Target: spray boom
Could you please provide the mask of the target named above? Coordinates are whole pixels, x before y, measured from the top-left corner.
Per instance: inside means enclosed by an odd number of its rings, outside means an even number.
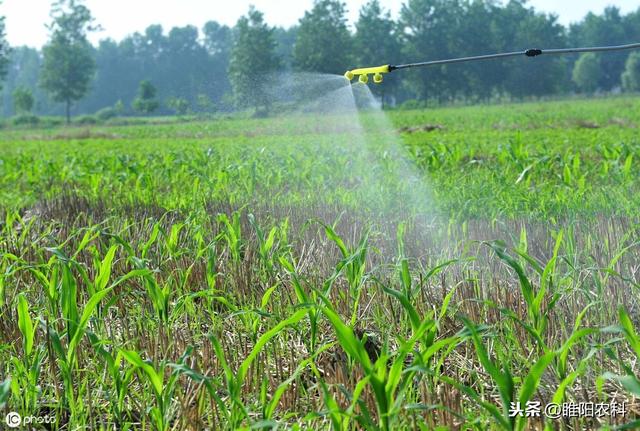
[[[377,85],[383,81],[383,74],[388,73],[395,70],[412,68],[433,66],[456,63],[494,59],[520,56],[533,57],[541,55],[563,54],[593,52],[600,52],[624,50],[635,49],[640,49],[640,43],[633,43],[624,45],[592,47],[552,49],[529,49],[522,51],[499,53],[447,59],[405,64],[401,65],[387,65],[354,69],[346,72],[344,76],[350,81],[358,76],[360,82],[364,84],[368,82],[370,74],[373,74],[373,80]]]
[[[383,66],[360,68],[354,69],[346,72],[344,75],[350,82],[354,77],[358,76],[360,82],[366,84],[368,81],[368,75],[373,73],[373,79],[374,83],[378,84],[383,81],[383,74],[391,72],[393,70],[393,66],[389,65],[383,65]]]

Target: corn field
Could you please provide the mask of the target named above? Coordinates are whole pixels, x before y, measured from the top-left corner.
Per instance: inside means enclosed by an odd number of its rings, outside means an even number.
[[[389,114],[400,143],[429,193],[427,209],[410,205],[417,186],[398,178],[396,160],[377,151],[386,135],[378,133],[359,146],[342,144],[344,129],[314,121],[311,128],[283,119],[239,119],[73,129],[8,129],[0,131],[0,409],[27,417],[53,417],[42,429],[139,429],[152,430],[213,429],[531,430],[634,429],[640,427],[640,295],[640,177],[639,100],[628,98],[396,112]],[[519,415],[513,408],[538,403],[608,405],[608,414]]]

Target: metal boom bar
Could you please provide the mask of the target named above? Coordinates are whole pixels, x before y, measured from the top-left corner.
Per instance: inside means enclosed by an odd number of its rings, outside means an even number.
[[[594,52],[619,51],[619,50],[640,49],[640,43],[634,43],[630,44],[609,46],[575,48],[549,49],[529,49],[525,51],[519,51],[473,56],[449,59],[438,60],[389,66],[389,71],[400,69],[404,69],[418,67],[424,67],[465,62],[522,56],[533,57],[541,55],[566,54],[571,53]]]

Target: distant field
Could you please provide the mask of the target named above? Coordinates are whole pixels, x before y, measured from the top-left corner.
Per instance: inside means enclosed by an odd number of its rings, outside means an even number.
[[[390,112],[387,121],[375,112],[255,119],[234,119],[134,126],[104,126],[0,130],[0,398],[9,397],[9,408],[25,415],[55,415],[59,427],[178,429],[298,428],[377,429],[591,429],[628,423],[637,428],[640,348],[640,249],[640,98],[620,98]],[[626,415],[551,419],[510,416],[508,409],[516,403],[626,403]]]
[[[432,204],[444,215],[476,218],[553,217],[582,213],[634,215],[640,208],[640,195],[631,192],[638,188],[638,129],[640,121],[640,101],[634,97],[591,101],[571,101],[415,111],[395,111],[388,114],[394,126],[401,132],[404,143],[428,178],[437,197]],[[291,129],[300,126],[287,119],[266,119],[182,123],[148,126],[63,128],[1,131],[0,146],[3,157],[0,203],[2,207],[21,208],[72,187],[79,195],[102,199],[105,194],[88,191],[87,183],[98,181],[108,187],[99,187],[110,199],[122,197],[117,188],[125,187],[128,197],[145,201],[150,193],[167,209],[192,205],[193,201],[176,202],[183,189],[174,185],[205,178],[211,179],[224,170],[229,175],[238,174],[249,162],[244,155],[249,154],[260,173],[252,180],[277,189],[285,181],[296,182],[306,171],[288,165],[302,159],[309,146],[330,145],[331,137],[314,130],[296,130],[296,134],[310,134],[299,139],[291,139]],[[246,194],[248,178],[239,183],[230,180],[227,188],[201,181],[198,188],[202,194]],[[320,149],[327,161],[323,165],[326,172],[335,171],[333,165],[359,151],[346,146],[339,155]],[[154,178],[130,189],[135,172],[127,171],[129,162],[144,168],[142,173]],[[325,183],[327,176],[309,178],[319,187],[334,186]],[[15,165],[28,162],[30,175],[22,175]],[[288,179],[273,180],[273,171],[289,172]],[[178,161],[183,172],[166,172]],[[260,147],[266,147],[267,155],[251,152]],[[213,157],[205,155],[210,146],[215,152]],[[156,195],[154,188],[162,186],[164,192]],[[46,182],[45,191],[38,187]]]

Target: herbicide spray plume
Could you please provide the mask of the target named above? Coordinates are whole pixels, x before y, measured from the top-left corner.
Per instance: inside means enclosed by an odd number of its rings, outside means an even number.
[[[426,181],[408,158],[399,138],[368,87],[368,83],[382,84],[386,74],[406,69],[432,67],[448,64],[509,58],[518,56],[531,59],[541,56],[587,52],[600,52],[635,49],[640,48],[639,43],[625,45],[581,48],[543,49],[536,48],[518,51],[395,65],[388,65],[351,69],[342,76],[309,73],[278,75],[268,80],[267,92],[257,86],[257,100],[263,99],[271,117],[267,128],[279,137],[279,145],[291,144],[291,151],[285,158],[294,158],[296,172],[303,172],[303,180],[283,181],[277,199],[292,211],[298,210],[307,218],[316,218],[326,223],[344,227],[342,233],[353,234],[353,240],[364,229],[370,228],[380,233],[380,238],[395,238],[395,229],[408,221],[411,229],[405,243],[415,246],[417,250],[434,249],[422,240],[433,241],[432,236],[441,230],[428,227],[433,218],[432,205]],[[345,226],[352,229],[345,232]]]
[[[399,226],[407,222],[414,227],[420,225],[423,232],[433,231],[425,225],[433,220],[429,191],[424,177],[420,175],[403,148],[399,136],[383,112],[380,104],[367,86],[361,83],[352,84],[341,75],[294,73],[286,75],[275,75],[268,80],[263,92],[268,108],[267,118],[255,122],[260,129],[251,132],[274,136],[273,145],[259,150],[271,153],[268,159],[284,165],[280,168],[272,166],[274,172],[295,169],[297,174],[283,179],[277,195],[272,197],[275,206],[272,210],[286,215],[302,224],[313,219],[333,226],[340,235],[356,243],[366,231],[384,259],[397,254],[396,234]],[[406,236],[411,235],[411,248],[423,254],[427,245],[416,238],[413,229],[408,229]],[[266,197],[255,194],[255,203]]]

